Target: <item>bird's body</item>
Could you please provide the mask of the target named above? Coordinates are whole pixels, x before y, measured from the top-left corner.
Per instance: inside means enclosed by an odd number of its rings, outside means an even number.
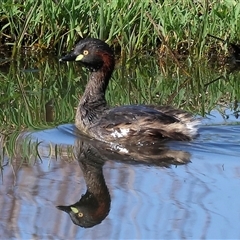
[[[78,105],[75,121],[77,128],[89,136],[99,140],[112,143],[131,144],[137,144],[141,143],[167,139],[180,140],[190,140],[197,135],[197,129],[198,121],[194,119],[192,115],[185,111],[167,106],[143,105],[128,105],[111,108],[107,105],[105,98],[105,92],[114,68],[115,63],[113,52],[107,44],[100,40],[91,38],[82,40],[77,44],[73,52],[61,59],[61,61],[81,61],[91,72],[89,80],[84,93]]]
[[[181,110],[177,110],[170,107],[158,107],[150,105],[127,105],[108,109],[106,107],[104,111],[95,111],[84,118],[81,118],[87,111],[81,107],[78,108],[76,118],[76,125],[78,128],[92,137],[108,142],[115,142],[116,140],[120,143],[126,142],[126,139],[131,140],[137,143],[160,139],[191,140],[192,136],[196,135],[195,122],[194,120],[190,121],[191,115]]]

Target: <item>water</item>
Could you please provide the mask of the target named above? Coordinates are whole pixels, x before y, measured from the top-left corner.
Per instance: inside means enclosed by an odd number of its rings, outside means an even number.
[[[72,134],[74,127],[69,124],[60,126],[56,128],[32,133],[31,137],[42,141],[40,150],[42,161],[38,160],[35,164],[24,164],[19,168],[21,157],[17,156],[12,165],[5,166],[3,170],[3,177],[0,189],[0,233],[1,239],[240,239],[240,230],[238,225],[240,218],[240,194],[238,190],[240,183],[240,121],[227,109],[228,119],[224,119],[218,111],[212,111],[210,117],[203,119],[198,138],[191,142],[172,142],[168,143],[164,153],[174,150],[175,155],[190,163],[179,165],[174,164],[167,168],[152,163],[148,164],[136,164],[136,162],[126,162],[126,157],[110,153],[104,146],[78,138],[83,152],[95,153],[89,156],[98,163],[90,165],[84,160],[86,155],[82,158],[83,164],[82,168],[63,151],[56,160],[54,156],[54,144],[61,145],[64,150],[68,146],[76,145],[76,137]],[[101,223],[89,228],[79,227],[72,222],[68,214],[55,207],[59,205],[71,205],[77,202],[87,190],[86,172],[92,171],[94,176],[100,175],[101,168],[103,168],[103,174],[111,199],[105,199],[103,195],[97,198],[102,202],[110,201],[110,211],[107,207],[102,207],[98,213],[101,218]],[[97,182],[102,189],[105,181],[100,177]],[[89,217],[87,206],[84,210],[84,217]],[[141,160],[143,152],[133,156]],[[151,156],[156,158],[156,154],[150,151]],[[49,150],[49,143],[52,143],[52,151]]]
[[[227,69],[212,69],[207,62],[192,65],[192,60],[183,65],[184,71],[169,63],[159,64],[159,58],[147,56],[118,64],[108,88],[106,97],[111,106],[136,103],[169,105],[178,106],[195,113],[205,115],[199,130],[200,136],[191,142],[170,142],[165,145],[155,145],[151,147],[139,147],[135,149],[119,149],[120,153],[114,153],[104,144],[88,140],[77,135],[72,124],[63,124],[73,122],[78,96],[83,93],[88,74],[77,65],[60,65],[56,56],[51,56],[49,61],[41,57],[35,58],[28,57],[3,65],[0,74],[1,87],[0,92],[0,162],[2,166],[2,177],[0,187],[0,239],[185,239],[239,239],[240,235],[238,224],[240,216],[239,197],[240,166],[239,162],[240,150],[240,128],[238,116],[240,92],[239,72],[232,73]],[[75,225],[68,214],[56,207],[70,205],[81,210],[78,224],[82,226]],[[46,129],[37,131],[26,130],[16,141],[17,130],[21,125],[28,129]],[[22,143],[27,136],[33,140],[31,144]],[[41,157],[36,156],[36,147],[33,142],[38,142],[37,148]],[[14,156],[8,165],[9,156],[13,152]],[[87,189],[95,192],[91,195],[88,194]],[[9,138],[2,138],[11,134]]]

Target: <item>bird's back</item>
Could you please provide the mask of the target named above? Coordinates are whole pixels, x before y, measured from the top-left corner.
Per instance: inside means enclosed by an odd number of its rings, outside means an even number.
[[[199,123],[188,112],[170,107],[161,107],[150,105],[128,105],[113,108],[103,112],[98,120],[88,128],[88,132],[90,132],[93,137],[108,142],[114,142],[136,144],[147,142],[151,142],[153,140],[164,140],[168,139],[179,140],[190,140],[196,136],[197,132],[196,125]]]

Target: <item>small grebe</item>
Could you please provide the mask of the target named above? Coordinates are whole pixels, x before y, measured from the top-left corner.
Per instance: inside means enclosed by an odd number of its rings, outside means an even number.
[[[192,140],[197,134],[197,129],[198,121],[189,113],[185,111],[167,106],[141,105],[128,105],[112,108],[108,106],[105,97],[105,92],[114,69],[115,63],[114,54],[111,48],[104,42],[98,39],[88,38],[80,41],[71,53],[61,58],[60,61],[78,61],[85,65],[90,71],[90,77],[84,93],[78,105],[75,122],[78,129],[87,135],[94,138],[105,142],[123,144],[138,144],[146,142],[151,142],[168,139],[177,140]]]

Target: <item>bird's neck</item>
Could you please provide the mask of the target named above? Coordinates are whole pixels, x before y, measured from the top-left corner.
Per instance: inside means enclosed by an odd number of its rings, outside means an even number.
[[[110,198],[109,191],[105,182],[105,178],[104,180],[102,165],[98,165],[98,163],[94,162],[92,163],[80,162],[80,166],[83,172],[83,174],[87,187],[87,189],[88,193],[92,195],[101,202],[104,201],[110,201]]]
[[[114,65],[112,64],[107,64],[105,63],[101,68],[96,71],[92,71],[90,75],[88,83],[85,89],[85,91],[80,101],[80,105],[82,106],[87,105],[93,105],[96,110],[96,105],[101,106],[106,106],[106,104],[105,93],[110,79],[113,71]]]
[[[104,63],[101,68],[91,72],[89,80],[84,93],[79,103],[76,114],[75,121],[76,126],[83,132],[86,132],[88,128],[96,122],[100,117],[103,112],[108,109],[107,104],[105,97],[105,93],[110,79],[114,68],[114,60],[113,56],[107,55],[102,55],[103,60]]]
[[[102,72],[92,72],[89,79],[88,83],[86,87],[83,95],[81,98],[80,102],[80,106],[89,106],[94,105],[97,103],[100,105],[106,105],[106,103],[105,94],[106,90],[109,80],[108,78],[107,80]]]

